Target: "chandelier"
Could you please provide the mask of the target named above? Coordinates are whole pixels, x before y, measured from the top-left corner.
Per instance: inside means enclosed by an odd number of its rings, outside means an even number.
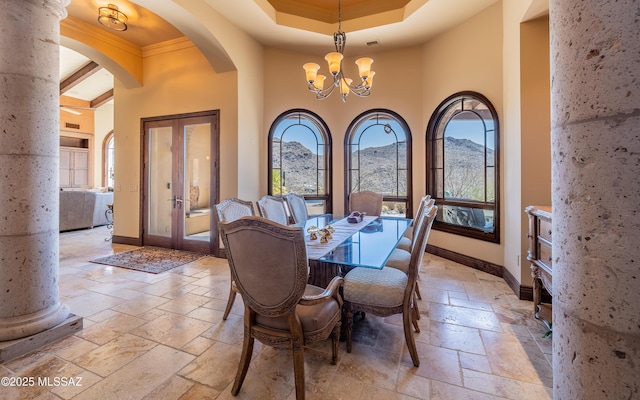
[[[113,30],[118,31],[126,31],[128,27],[126,23],[128,20],[127,16],[122,12],[121,12],[117,6],[109,3],[107,7],[99,7],[99,13],[98,22],[104,26]]]
[[[365,57],[357,59],[355,62],[358,67],[360,82],[357,84],[352,84],[353,80],[344,76],[342,68],[342,61],[344,57],[344,50],[346,43],[346,35],[341,29],[341,4],[338,0],[338,31],[334,33],[334,43],[336,51],[326,54],[325,59],[328,64],[329,72],[333,78],[333,81],[329,87],[324,88],[324,83],[327,76],[317,73],[321,66],[316,63],[307,63],[303,65],[305,71],[309,90],[315,93],[317,99],[321,100],[329,97],[336,88],[339,88],[343,102],[346,102],[347,96],[350,92],[358,96],[363,97],[369,96],[375,71],[371,71],[372,58]]]

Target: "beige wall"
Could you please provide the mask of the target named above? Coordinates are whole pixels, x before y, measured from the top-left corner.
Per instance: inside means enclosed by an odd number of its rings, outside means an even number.
[[[486,96],[496,109],[501,123],[503,118],[502,59],[502,13],[501,4],[497,3],[464,23],[425,44],[423,49],[424,67],[423,72],[424,76],[423,93],[424,103],[421,114],[422,136],[425,136],[426,126],[432,114],[441,102],[454,93],[467,90],[475,91]],[[503,266],[503,244],[493,244],[433,230],[431,234],[429,244]],[[501,188],[501,243],[504,243],[504,205],[508,200],[509,194],[505,193],[503,158],[505,149],[501,148],[500,154]],[[501,146],[509,132],[500,125]],[[420,178],[424,182],[424,171]]]
[[[424,193],[424,130],[421,104],[422,100],[422,55],[420,46],[390,52],[369,54],[374,60],[372,68],[376,73],[371,94],[368,98],[360,98],[350,94],[346,102],[342,102],[340,95],[336,92],[326,99],[321,101],[315,99],[315,95],[308,91],[302,66],[306,62],[316,62],[321,65],[321,73],[327,70],[324,54],[298,54],[270,48],[265,51],[265,84],[264,125],[260,135],[264,155],[260,167],[260,173],[263,184],[261,188],[262,194],[267,192],[267,144],[269,128],[276,117],[285,111],[296,108],[306,109],[319,115],[329,127],[332,136],[333,168],[333,212],[339,214],[344,213],[344,135],[351,121],[364,111],[376,108],[388,109],[399,114],[405,119],[411,130],[413,140],[414,198],[420,199],[419,193]],[[343,66],[346,76],[353,78],[358,74],[354,58],[346,57]],[[332,38],[327,36],[327,52],[332,47]]]
[[[140,204],[140,158],[141,152],[140,133],[140,122],[141,118],[209,110],[220,109],[220,133],[221,175],[225,176],[236,170],[237,160],[236,154],[237,133],[235,121],[237,117],[237,75],[234,71],[217,75],[208,62],[197,48],[187,41],[181,41],[144,50],[144,85],[136,89],[126,89],[117,79],[114,87],[115,117],[115,163],[114,234],[119,236],[139,238]],[[233,195],[235,185],[232,180],[221,179],[221,196]]]
[[[548,7],[547,0],[528,0],[523,2],[503,1],[503,51],[504,89],[503,132],[509,132],[504,136],[503,161],[502,170],[504,174],[505,190],[508,196],[505,202],[503,215],[506,222],[504,234],[504,266],[522,285],[531,286],[531,282],[529,264],[526,260],[526,249],[524,240],[527,228],[524,214],[525,202],[530,200],[522,197],[539,190],[543,193],[550,190],[550,182],[527,180],[530,187],[523,191],[523,176],[531,176],[535,168],[530,166],[522,159],[523,151],[530,142],[524,135],[529,134],[539,135],[543,129],[540,124],[544,124],[544,115],[540,116],[540,121],[536,122],[536,126],[528,127],[532,121],[532,117],[522,116],[525,104],[530,108],[535,102],[523,101],[523,97],[534,93],[531,88],[524,94],[522,85],[528,86],[531,79],[538,79],[529,74],[533,71],[522,65],[523,60],[530,62],[537,59],[536,66],[549,70],[548,57],[540,46],[533,46],[535,27],[523,28],[521,23],[540,16]],[[549,111],[549,100],[540,95],[535,95],[544,103],[539,106]],[[548,45],[548,38],[539,37],[540,45]],[[520,33],[524,28],[525,35],[524,43]],[[524,68],[525,76],[521,76]],[[550,167],[549,163],[543,170]],[[549,149],[542,154],[548,154]]]
[[[550,70],[549,47],[549,20],[548,15],[521,24],[521,131],[522,135],[521,140],[522,147],[521,154],[521,222],[520,245],[522,257],[521,264],[523,283],[530,286],[530,264],[526,258],[529,243],[527,239],[528,225],[528,219],[523,210],[527,205],[540,205],[547,206],[551,205],[551,144],[550,121]]]

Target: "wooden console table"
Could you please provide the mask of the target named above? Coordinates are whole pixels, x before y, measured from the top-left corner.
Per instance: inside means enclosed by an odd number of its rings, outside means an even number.
[[[553,257],[552,256],[552,218],[551,207],[545,206],[529,206],[524,210],[528,214],[529,222],[528,236],[529,244],[527,258],[531,263],[531,267],[533,282],[533,296],[535,317],[545,323],[548,328],[550,328],[552,317],[552,312],[551,299],[543,299],[542,289],[544,288],[552,298],[553,293],[552,276]]]

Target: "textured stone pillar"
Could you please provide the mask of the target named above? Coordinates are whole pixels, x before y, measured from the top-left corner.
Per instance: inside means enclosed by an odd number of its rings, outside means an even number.
[[[550,0],[551,76],[553,249],[554,258],[553,343],[554,399],[640,399],[640,3],[636,0],[601,1],[597,0]]]
[[[0,119],[0,341],[7,341],[37,334],[60,324],[69,317],[69,308],[59,302],[59,243],[58,239],[59,185],[59,34],[60,19],[66,15],[65,7],[69,0],[0,0]]]

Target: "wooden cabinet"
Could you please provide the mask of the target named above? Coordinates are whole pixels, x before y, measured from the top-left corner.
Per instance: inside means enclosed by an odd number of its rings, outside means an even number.
[[[545,206],[529,206],[524,210],[528,214],[529,224],[528,235],[529,245],[527,258],[531,263],[531,267],[533,282],[533,296],[535,317],[541,320],[549,327],[551,322],[551,300],[553,293],[553,284],[552,280],[553,272],[552,239],[553,234],[552,229],[552,218],[551,207]]]
[[[67,188],[86,188],[90,187],[90,178],[89,174],[90,166],[90,158],[89,149],[61,147],[60,150],[60,187]]]

